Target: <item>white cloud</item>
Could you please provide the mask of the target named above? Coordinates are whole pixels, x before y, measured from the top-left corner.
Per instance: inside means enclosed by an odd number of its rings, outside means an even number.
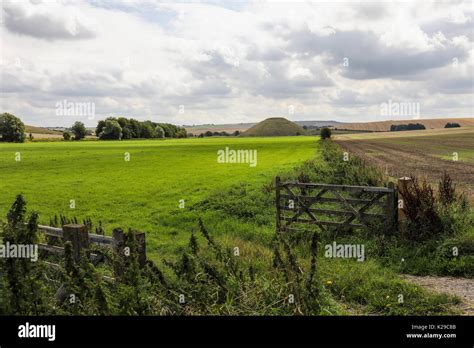
[[[56,2],[2,2],[0,73],[1,83],[0,111],[8,111],[35,125],[70,125],[75,119],[55,116],[55,104],[62,100],[95,102],[98,117],[118,115],[188,124],[256,121],[269,116],[286,116],[293,119],[373,120],[379,117],[379,104],[388,100],[417,101],[421,103],[422,117],[473,117],[471,104],[473,67],[472,58],[472,9],[467,2],[455,3],[325,3],[256,2],[211,4],[205,3],[120,2],[100,1],[84,2],[64,0]],[[295,113],[288,115],[288,105],[294,105]],[[179,105],[185,105],[185,114],[178,113]],[[349,66],[343,66],[344,58],[348,59]],[[82,119],[91,126],[95,122]]]

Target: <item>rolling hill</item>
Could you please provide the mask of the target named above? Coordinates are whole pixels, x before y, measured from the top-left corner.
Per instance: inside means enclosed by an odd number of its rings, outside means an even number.
[[[252,127],[244,132],[241,136],[288,136],[303,135],[307,132],[301,127],[293,122],[281,117],[276,117],[272,118],[268,118]]]

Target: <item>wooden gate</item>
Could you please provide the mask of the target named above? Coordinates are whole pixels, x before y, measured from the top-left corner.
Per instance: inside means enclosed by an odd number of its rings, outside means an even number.
[[[361,228],[369,228],[374,225],[383,226],[389,230],[396,226],[398,210],[397,205],[397,191],[392,182],[388,187],[354,186],[346,185],[334,185],[313,183],[287,182],[281,182],[279,177],[276,177],[276,217],[277,231],[283,231],[298,230],[298,226],[310,224],[319,226],[325,232],[327,226]]]

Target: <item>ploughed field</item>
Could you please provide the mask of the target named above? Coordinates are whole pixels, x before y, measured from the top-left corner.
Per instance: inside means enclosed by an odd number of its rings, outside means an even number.
[[[244,183],[257,186],[270,182],[278,172],[292,168],[295,164],[314,157],[317,144],[316,137],[276,137],[272,138],[213,138],[158,140],[45,142],[17,144],[0,144],[0,221],[5,221],[7,212],[17,194],[23,193],[28,203],[28,209],[37,211],[40,215],[40,223],[49,224],[50,217],[61,213],[69,217],[77,216],[79,220],[89,216],[96,225],[100,220],[109,235],[113,227],[131,228],[147,232],[147,243],[153,247],[155,236],[160,236],[160,243],[171,244],[170,238],[177,238],[181,241],[187,240],[189,233],[182,234],[189,226],[184,224],[180,216],[191,210],[193,205],[206,197],[212,192],[224,189],[232,185]],[[256,167],[250,163],[218,163],[218,151],[227,149],[227,153],[232,150],[257,150]],[[189,213],[189,225],[196,225],[195,216]]]
[[[453,179],[456,184],[470,196],[470,200],[474,201],[474,127],[448,129],[395,132],[342,135],[338,136],[336,141],[347,151],[365,159],[371,164],[377,165],[390,175],[396,177],[416,175],[420,177],[426,177],[429,182],[436,182],[442,174],[446,170]]]

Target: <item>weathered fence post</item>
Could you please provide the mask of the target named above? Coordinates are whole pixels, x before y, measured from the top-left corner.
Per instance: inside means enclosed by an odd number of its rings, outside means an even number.
[[[398,188],[398,192],[403,192],[407,187],[413,183],[413,182],[412,178],[404,176],[398,179],[398,185],[397,183]],[[400,205],[397,200],[398,212],[398,221],[401,221],[406,220],[406,216],[403,209],[404,208],[404,204],[403,200]]]
[[[387,221],[389,230],[397,227],[398,219],[398,193],[393,182],[388,182],[388,188],[392,191],[387,194],[387,213],[388,221]]]
[[[74,260],[77,262],[80,260],[81,250],[85,248],[88,253],[89,245],[89,235],[88,230],[86,225],[80,224],[68,224],[63,226],[63,237],[65,241],[69,241],[72,243],[73,255]]]

